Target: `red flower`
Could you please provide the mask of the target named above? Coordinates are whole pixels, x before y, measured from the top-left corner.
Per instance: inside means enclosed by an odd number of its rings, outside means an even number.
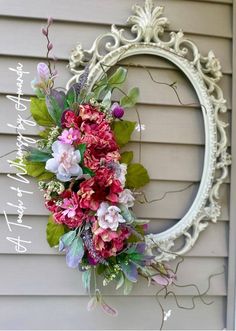
[[[82,121],[81,117],[76,115],[72,110],[68,109],[66,109],[63,113],[62,115],[61,122],[63,128],[74,128],[78,129],[80,126],[82,122]]]
[[[102,201],[110,201],[114,203],[117,203],[119,199],[119,193],[123,190],[121,184],[119,180],[115,179],[114,172],[113,170],[105,167],[98,169],[95,176],[85,181],[80,184],[80,189],[78,193],[79,197],[79,206],[82,208],[86,208],[94,210],[97,210],[99,206]]]
[[[119,252],[124,248],[126,243],[126,239],[130,236],[130,234],[129,230],[125,227],[121,227],[116,230],[118,231],[113,231],[109,229],[104,229],[99,227],[98,222],[94,222],[92,230],[93,234],[93,241],[95,249],[100,253],[102,257],[107,258],[111,256],[116,256],[118,252]]]

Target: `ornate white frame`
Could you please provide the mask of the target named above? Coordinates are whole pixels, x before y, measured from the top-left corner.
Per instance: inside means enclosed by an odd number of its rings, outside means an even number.
[[[220,63],[211,50],[205,58],[200,54],[196,45],[185,37],[182,31],[169,33],[168,42],[162,38],[169,23],[167,18],[162,16],[164,8],[159,6],[154,6],[153,0],[146,0],[143,8],[137,5],[133,6],[134,15],[129,17],[127,22],[131,27],[130,31],[133,38],[129,39],[124,35],[125,31],[113,25],[110,32],[100,36],[96,39],[91,49],[84,51],[79,43],[73,51],[70,58],[69,68],[74,75],[67,84],[67,88],[74,82],[78,80],[83,71],[86,64],[90,63],[90,72],[87,86],[92,87],[108,68],[123,59],[134,55],[145,54],[155,55],[168,60],[178,67],[189,79],[197,94],[202,109],[205,131],[205,154],[203,172],[198,192],[189,210],[177,224],[165,231],[157,234],[148,234],[145,239],[151,253],[155,253],[157,261],[167,261],[185,253],[194,245],[201,231],[205,229],[210,221],[216,222],[220,214],[219,195],[219,189],[228,174],[228,167],[231,162],[231,157],[227,150],[227,138],[225,130],[226,124],[219,119],[218,115],[227,111],[226,103],[221,89],[217,84],[222,75]],[[184,242],[180,249],[175,247],[175,242],[179,237],[184,237]],[[103,49],[104,54],[100,53],[101,43],[107,40]]]

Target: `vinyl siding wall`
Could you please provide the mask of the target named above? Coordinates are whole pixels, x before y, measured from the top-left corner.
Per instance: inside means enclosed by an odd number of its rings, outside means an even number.
[[[125,297],[110,287],[103,289],[108,301],[119,310],[119,316],[115,319],[104,315],[99,309],[92,313],[86,311],[87,296],[81,284],[81,276],[78,271],[67,268],[64,257],[58,254],[55,249],[49,248],[45,238],[45,228],[47,221],[47,211],[43,205],[43,198],[32,179],[26,189],[35,193],[24,197],[25,211],[24,223],[32,226],[32,230],[21,229],[17,232],[23,239],[33,241],[25,254],[20,255],[14,252],[14,247],[6,238],[9,234],[2,210],[8,212],[10,220],[16,220],[16,210],[6,205],[8,201],[15,201],[16,197],[13,191],[9,188],[14,182],[5,175],[13,171],[6,162],[11,156],[7,156],[0,160],[0,193],[1,201],[0,222],[0,330],[18,329],[67,330],[94,329],[123,329],[158,330],[160,323],[160,311],[155,297],[156,289],[147,286],[145,282],[139,282],[130,296]],[[174,67],[166,61],[147,56],[125,59],[122,64],[129,66],[127,88],[139,85],[141,93],[138,107],[142,124],[147,125],[142,137],[142,162],[149,170],[151,181],[145,190],[149,199],[161,197],[165,192],[182,189],[193,183],[189,189],[175,194],[169,194],[165,199],[147,206],[135,206],[138,217],[150,219],[150,230],[154,232],[161,231],[176,223],[186,213],[196,194],[201,176],[204,154],[204,130],[201,112],[198,106],[184,106],[179,104],[172,90],[152,82],[146,70],[135,66],[138,63],[149,67],[154,79],[171,83],[176,81],[181,99],[185,104],[197,103],[196,95],[185,77]],[[71,49],[80,41],[85,49],[90,47],[97,36],[110,30],[110,24],[125,25],[126,19],[131,13],[132,4],[144,2],[135,0],[57,0],[49,1],[21,0],[0,0],[0,13],[2,17],[0,23],[0,71],[1,75],[0,96],[1,109],[0,114],[0,147],[1,155],[15,149],[16,139],[16,132],[6,124],[16,122],[16,113],[12,104],[5,96],[16,94],[15,77],[7,68],[16,66],[19,61],[30,74],[25,76],[23,89],[26,96],[30,96],[32,92],[30,82],[34,76],[37,63],[45,59],[45,41],[40,33],[40,29],[49,15],[55,20],[50,34],[58,60],[57,67],[60,74],[56,86],[64,86],[71,76],[66,67]],[[206,301],[214,301],[211,305],[204,305],[197,299],[195,310],[183,310],[176,307],[173,297],[163,302],[166,311],[172,309],[172,314],[165,325],[165,329],[223,329],[226,325],[227,280],[229,223],[230,179],[221,188],[222,214],[217,224],[210,224],[206,231],[202,233],[196,245],[187,255],[179,271],[179,284],[196,283],[203,292],[207,287],[207,280],[209,275],[225,270],[225,274],[213,279]],[[183,29],[186,35],[196,43],[203,55],[212,49],[221,62],[224,75],[220,83],[230,111],[221,118],[227,121],[231,121],[232,102],[231,98],[232,80],[232,1],[193,1],[165,0],[156,2],[165,6],[165,14],[171,22],[171,30]],[[176,288],[176,293],[181,304],[191,306],[191,296],[195,294],[193,288]],[[133,149],[138,160],[138,144],[139,134],[135,133],[128,149]],[[137,121],[135,113],[129,112],[126,117]],[[26,134],[35,136],[36,130],[32,128]],[[229,142],[230,146],[230,129],[228,129]]]

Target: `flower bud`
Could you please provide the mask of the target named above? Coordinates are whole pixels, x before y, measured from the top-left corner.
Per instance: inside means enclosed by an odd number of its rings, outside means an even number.
[[[50,51],[53,47],[53,45],[50,41],[47,47],[48,51]]]
[[[41,31],[44,36],[47,36],[48,35],[48,31],[44,28],[42,28]]]
[[[49,17],[47,21],[48,26],[52,24],[53,22],[53,21],[52,17]]]

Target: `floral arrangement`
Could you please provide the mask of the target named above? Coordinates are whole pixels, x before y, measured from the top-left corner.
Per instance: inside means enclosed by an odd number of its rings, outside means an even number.
[[[145,237],[149,222],[137,218],[133,210],[134,202],[139,201],[140,189],[149,182],[148,171],[139,163],[133,163],[133,151],[122,152],[122,148],[128,143],[135,128],[141,129],[141,124],[123,119],[126,111],[135,106],[140,92],[135,86],[127,93],[121,89],[127,77],[127,69],[120,67],[109,77],[105,71],[103,76],[93,87],[91,91],[88,87],[89,66],[86,66],[78,81],[67,90],[54,87],[57,71],[50,65],[49,54],[53,47],[49,39],[49,28],[53,20],[49,19],[46,27],[41,30],[47,40],[47,56],[48,64],[40,62],[37,66],[37,76],[31,83],[36,96],[31,98],[30,109],[32,117],[41,129],[36,147],[27,147],[24,159],[25,168],[28,175],[36,178],[45,198],[45,205],[51,214],[47,226],[47,241],[51,247],[58,247],[60,252],[65,252],[67,265],[71,268],[78,268],[82,273],[82,282],[89,295],[88,310],[92,310],[98,303],[106,313],[115,316],[118,312],[106,303],[103,298],[101,288],[111,283],[116,283],[116,290],[122,288],[125,295],[130,293],[139,276],[143,277],[151,284],[160,285],[156,294],[162,313],[161,330],[165,320],[170,316],[171,311],[165,312],[157,296],[163,291],[165,299],[168,295],[174,295],[178,308],[190,309],[179,304],[174,292],[168,289],[170,285],[179,286],[176,282],[176,274],[183,257],[174,270],[166,263],[158,261],[146,244]],[[207,304],[202,297],[208,292],[201,293],[195,284],[187,284],[180,287],[193,287],[198,293],[192,297],[193,307],[195,298],[200,298],[204,304]],[[113,90],[119,90],[123,96],[116,102],[112,101]],[[98,286],[98,278],[102,279]]]
[[[117,102],[111,102],[113,90],[120,89],[127,76],[127,69],[119,67],[109,78],[106,73],[90,92],[86,84],[90,70],[86,67],[78,82],[72,85],[68,91],[54,87],[57,71],[51,69],[50,60],[48,64],[39,63],[37,67],[37,78],[31,82],[36,96],[32,98],[30,110],[33,118],[41,128],[36,148],[28,148],[24,160],[28,175],[37,178],[39,182],[39,188],[43,191],[46,207],[51,213],[47,227],[47,241],[51,247],[58,246],[60,252],[65,251],[67,265],[72,268],[78,268],[82,273],[83,284],[92,297],[87,308],[92,309],[98,302],[108,314],[116,315],[116,311],[105,303],[100,290],[97,286],[97,276],[102,277],[102,286],[106,286],[111,282],[116,282],[116,289],[124,287],[124,294],[128,294],[138,279],[138,274],[142,275],[150,282],[155,282],[165,286],[171,283],[175,277],[175,273],[162,263],[155,262],[154,256],[147,252],[144,235],[147,228],[147,221],[137,219],[132,209],[136,198],[137,190],[149,182],[149,177],[147,171],[141,164],[132,162],[134,156],[132,151],[121,152],[121,148],[128,143],[137,123],[124,120],[125,110],[134,106],[139,94],[138,88],[133,88],[127,95],[124,91],[122,98]],[[48,37],[49,20],[48,26],[42,30],[48,41],[47,50],[47,55],[53,47]]]

